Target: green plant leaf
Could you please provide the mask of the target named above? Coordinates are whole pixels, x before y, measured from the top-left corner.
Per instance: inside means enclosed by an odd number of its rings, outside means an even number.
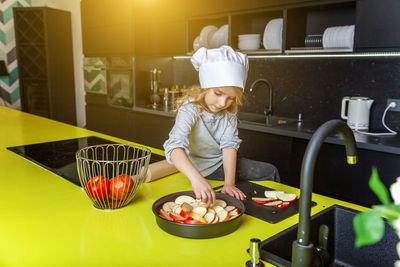
[[[356,215],[353,220],[353,227],[356,234],[355,245],[357,248],[362,246],[375,244],[381,240],[384,234],[385,228],[383,219],[381,217],[379,212],[372,210],[368,211],[362,212]]]
[[[390,201],[388,191],[387,189],[380,179],[376,168],[375,165],[372,169],[372,173],[370,178],[369,181],[369,186],[371,189],[377,196],[381,202],[385,205],[391,204],[390,203]]]

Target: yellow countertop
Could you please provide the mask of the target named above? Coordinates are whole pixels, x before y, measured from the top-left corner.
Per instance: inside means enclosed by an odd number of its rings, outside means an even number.
[[[299,215],[295,215],[275,224],[271,224],[247,215],[243,215],[241,228],[226,236],[210,239],[188,239],[174,236],[165,232],[158,227],[151,209],[153,202],[165,195],[180,191],[191,190],[190,182],[182,175],[178,173],[157,181],[143,185],[131,204],[124,208],[108,212],[94,208],[89,199],[79,187],[51,172],[6,149],[6,147],[83,137],[92,135],[123,143],[132,143],[116,138],[0,106],[0,177],[1,181],[0,194],[1,211],[0,228],[0,266],[224,266],[243,266],[249,258],[246,252],[250,238],[265,239],[297,223]],[[313,200],[318,204],[311,209],[314,214],[332,205],[337,204],[360,210],[365,208],[319,195],[313,193]],[[298,189],[269,181],[259,183],[265,186],[299,194]],[[212,186],[222,185],[217,181],[211,181]],[[154,153],[163,154],[161,150],[151,149]]]

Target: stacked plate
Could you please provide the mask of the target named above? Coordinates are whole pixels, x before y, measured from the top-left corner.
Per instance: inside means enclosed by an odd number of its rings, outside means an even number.
[[[223,45],[228,45],[228,35],[229,27],[227,23],[226,25],[224,25],[219,28],[213,25],[208,25],[204,27],[203,28],[200,33],[200,35],[196,37],[193,43],[193,47],[194,51],[195,51],[201,47],[212,48],[217,48]]]
[[[242,35],[238,35],[238,48],[241,50],[255,50],[259,49],[260,45],[260,34],[246,34]]]
[[[266,26],[264,33],[263,40],[263,45],[266,50],[281,50],[282,48],[282,37],[283,19],[279,18],[277,19],[270,20]]]
[[[355,25],[346,25],[348,26],[343,26],[329,27],[325,29],[322,40],[323,48],[328,48],[326,49],[335,48],[353,48],[354,40],[354,35]]]

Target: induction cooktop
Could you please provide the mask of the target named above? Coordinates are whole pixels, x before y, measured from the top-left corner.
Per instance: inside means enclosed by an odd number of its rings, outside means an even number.
[[[88,146],[104,144],[115,144],[115,142],[94,136],[87,137],[79,138],[50,142],[33,144],[11,147],[8,147],[7,149],[39,165],[73,183],[80,186],[80,183],[77,171],[76,158],[76,152],[80,149]],[[151,153],[150,163],[160,161],[166,158],[163,156]]]

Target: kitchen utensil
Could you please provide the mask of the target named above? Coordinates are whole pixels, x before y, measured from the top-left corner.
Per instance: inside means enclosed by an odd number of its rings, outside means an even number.
[[[245,213],[252,216],[268,222],[273,224],[285,219],[299,212],[299,201],[297,200],[293,202],[288,206],[283,208],[279,208],[268,206],[252,201],[252,197],[258,197],[265,198],[264,192],[267,190],[275,190],[270,188],[259,185],[251,182],[245,181],[241,181],[236,184],[236,187],[240,189],[247,197],[243,202],[246,208]],[[316,203],[312,201],[312,206],[316,205]]]
[[[367,97],[347,97],[347,96],[342,99],[341,114],[341,118],[346,120],[349,127],[356,130],[369,130],[370,109],[372,104],[373,104],[374,100],[370,99]]]
[[[281,50],[282,48],[282,37],[283,19],[281,18],[276,18],[278,19],[273,19],[268,22],[264,31],[263,41],[263,45],[266,50]]]
[[[81,149],[76,153],[77,167],[80,182],[82,187],[88,196],[92,201],[95,207],[101,209],[115,209],[123,207],[130,203],[138,191],[146,175],[151,154],[149,149],[141,146],[122,144],[105,144],[86,147]],[[105,181],[100,181],[100,189],[95,192],[91,190],[94,180],[96,176],[104,177],[109,181],[109,187]],[[118,190],[113,192],[110,180],[116,177],[120,177],[120,181],[115,181],[115,185],[122,183],[126,184]],[[101,187],[103,183],[105,187]]]
[[[193,191],[185,191],[170,194],[163,197],[159,199],[153,204],[152,209],[159,227],[170,234],[182,237],[191,238],[201,239],[206,238],[211,238],[226,235],[234,231],[240,226],[241,222],[241,217],[245,211],[245,207],[241,201],[235,198],[225,194],[217,192],[215,198],[223,200],[229,205],[236,206],[239,210],[239,216],[231,220],[224,222],[213,224],[204,224],[200,225],[184,224],[171,221],[163,218],[159,215],[159,211],[164,203],[169,201],[173,201],[179,196],[184,195],[188,195],[195,198],[195,195]]]
[[[149,165],[146,177],[144,182],[151,182],[167,176],[174,173],[179,172],[173,164],[169,164],[165,159],[161,161],[150,164]]]
[[[246,34],[242,35],[238,35],[238,48],[242,50],[255,50],[259,49],[260,45],[260,34]]]

